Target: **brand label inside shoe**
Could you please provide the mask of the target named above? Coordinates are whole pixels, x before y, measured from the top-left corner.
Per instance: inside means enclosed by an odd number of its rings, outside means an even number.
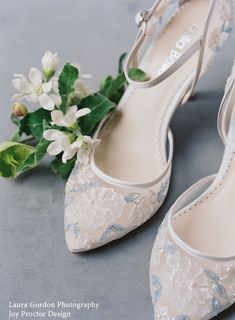
[[[168,57],[167,57],[162,65],[158,71],[158,75],[160,75],[163,73],[174,63],[181,57],[185,50],[184,50],[192,41],[193,35],[197,32],[199,31],[200,27],[197,25],[193,23],[191,24],[190,24],[188,28],[184,33],[177,41],[175,45],[175,49],[172,49]]]

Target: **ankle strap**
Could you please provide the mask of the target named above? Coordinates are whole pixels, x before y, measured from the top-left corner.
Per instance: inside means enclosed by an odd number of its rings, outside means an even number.
[[[235,62],[234,60],[234,65],[230,76],[227,81],[227,83],[225,89],[225,93],[221,103],[220,108],[218,113],[217,124],[219,134],[222,140],[225,145],[232,144],[235,146]]]
[[[209,10],[207,16],[200,39],[193,43],[191,47],[173,64],[164,72],[160,75],[156,77],[145,82],[138,82],[131,79],[128,74],[131,67],[137,68],[137,58],[138,52],[143,43],[145,39],[147,34],[148,24],[159,5],[164,1],[162,0],[157,0],[154,4],[152,8],[148,10],[143,10],[138,13],[136,17],[136,22],[139,29],[136,40],[127,58],[124,68],[124,72],[128,82],[131,85],[138,88],[149,88],[159,84],[162,82],[174,73],[182,66],[197,52],[199,52],[199,55],[195,75],[191,88],[189,90],[188,94],[191,94],[194,88],[201,73],[206,42],[209,28],[211,20],[215,7],[216,1],[211,0]],[[183,3],[186,1],[180,1]]]

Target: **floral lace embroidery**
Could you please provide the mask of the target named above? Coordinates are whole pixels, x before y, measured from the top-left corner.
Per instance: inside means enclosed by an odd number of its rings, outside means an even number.
[[[230,32],[231,31],[234,15],[232,1],[230,0],[224,0],[224,3],[222,7],[221,14],[221,19],[224,23],[224,29]]]
[[[217,51],[223,43],[227,37],[228,35],[232,30],[233,15],[232,4],[231,0],[224,0],[221,10],[220,19],[221,17],[221,26],[214,29],[214,31],[212,32],[210,37],[208,43],[209,48],[213,51]]]
[[[208,44],[210,49],[213,51],[217,51],[227,37],[228,33],[232,32],[233,14],[232,5],[231,0],[224,0],[221,11],[220,16],[221,22],[221,26],[215,29],[210,36]]]
[[[154,268],[157,268],[160,262],[160,257],[163,252],[165,249],[165,245],[167,241],[167,232],[166,226],[162,225],[161,225],[158,230],[158,234],[154,244],[151,260],[151,263]]]
[[[80,166],[76,165],[71,174],[66,185],[66,189],[65,206],[66,207],[70,206],[72,203],[77,197],[80,192],[86,192],[88,189],[97,187],[98,186],[98,182],[94,180],[94,176],[89,166],[84,166],[78,167]]]
[[[151,190],[147,190],[140,196],[139,197],[135,207],[134,208],[130,213],[128,216],[128,218],[130,222],[133,226],[138,226],[142,224],[154,214],[159,206],[159,204],[156,198],[156,194],[152,191]]]
[[[70,223],[66,225],[65,230],[66,231],[71,231],[73,235],[77,238],[78,238],[80,234],[80,230],[77,224],[72,224]]]
[[[211,34],[209,39],[208,41],[208,45],[211,51],[218,51],[220,47],[220,43],[222,40],[222,36],[221,29],[219,28],[215,28]]]
[[[215,263],[215,270],[205,269],[194,261],[187,255],[183,255],[169,237],[165,222],[159,229],[158,235],[153,249],[151,261],[151,286],[153,301],[155,308],[155,319],[160,319],[169,320],[173,319],[172,314],[176,310],[179,315],[173,317],[176,320],[195,318],[202,319],[209,316],[213,317],[230,305],[235,302],[235,262],[226,263]],[[161,299],[168,302],[167,306],[161,305]],[[169,299],[169,294],[174,294],[175,299]]]
[[[165,16],[167,9],[168,11],[170,7],[171,10],[170,6],[178,2],[178,0],[167,0],[163,2],[161,3],[163,4],[159,5],[159,9],[157,11],[157,15],[159,15],[159,21],[162,21],[163,19],[164,14]]]
[[[155,311],[155,319],[168,320],[170,320],[168,313],[168,311],[167,307],[163,307],[165,306],[161,307],[160,307],[156,310]]]
[[[233,11],[233,3],[232,5],[233,0],[223,0],[223,4],[221,10],[220,17],[221,21],[221,25],[213,30],[210,35],[208,41],[208,46],[212,53],[216,52],[220,50],[220,48],[227,38],[230,32],[232,31],[233,21],[234,12]],[[207,72],[211,67],[213,63],[214,59],[214,54],[212,54],[205,66],[203,72]]]
[[[157,194],[157,199],[160,204],[162,204],[164,201],[168,190],[169,184],[169,180],[167,180],[167,181],[161,184],[160,190]]]
[[[171,320],[173,319],[169,316],[168,312],[168,308],[163,306],[164,307],[159,307],[155,312],[155,319],[166,320]],[[175,317],[174,316],[174,320],[192,320],[186,315],[179,315]]]
[[[154,17],[152,20],[148,30],[148,36],[152,37],[156,36],[160,36],[161,33],[170,21],[174,16],[178,10],[179,5],[179,1],[177,0],[165,0],[160,3],[156,11],[154,12],[153,17]]]
[[[116,219],[122,215],[125,204],[123,197],[117,193],[112,189],[98,186],[99,187],[89,189],[84,192],[81,192],[79,196],[73,202],[70,206],[71,218],[74,223],[78,223],[80,227],[91,228],[97,229],[103,226],[108,224],[112,224]]]
[[[84,234],[81,237],[81,229],[102,229],[95,242],[105,242],[111,239],[117,238],[125,234],[129,231],[143,223],[154,214],[159,207],[159,203],[164,200],[166,192],[169,182],[164,182],[158,194],[151,190],[145,190],[140,193],[138,192],[129,193],[125,195],[118,193],[111,188],[103,187],[93,173],[89,165],[80,167],[76,166],[72,172],[66,186],[66,194],[65,205],[66,209],[65,220],[65,231],[71,232],[75,238],[77,238],[81,244],[85,241]],[[123,226],[116,222],[124,213],[127,206],[127,219],[128,224]],[[87,245],[91,242],[87,241],[85,245]]]
[[[96,182],[94,179],[94,175],[89,165],[80,167],[77,165],[76,165],[71,174],[69,178],[68,182],[66,186],[67,191],[77,191],[76,188],[87,183]]]

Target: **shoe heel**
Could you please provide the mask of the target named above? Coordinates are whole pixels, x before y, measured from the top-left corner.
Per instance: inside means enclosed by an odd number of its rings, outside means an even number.
[[[180,103],[180,106],[184,106],[189,100],[194,98],[195,94],[194,90],[189,89],[183,97]]]

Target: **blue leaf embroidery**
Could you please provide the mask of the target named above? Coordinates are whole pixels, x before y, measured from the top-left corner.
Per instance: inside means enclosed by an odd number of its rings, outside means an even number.
[[[214,282],[218,282],[220,279],[218,275],[217,275],[212,271],[208,269],[204,270],[204,271],[208,278]]]
[[[79,234],[80,234],[80,230],[77,224],[73,224],[69,223],[65,228],[66,231],[71,231],[76,238],[78,238]]]
[[[175,246],[173,242],[169,240],[167,243],[167,247],[166,245],[168,255],[173,255],[175,252]]]
[[[211,301],[213,313],[216,315],[219,314],[220,310],[221,310],[220,303],[215,297],[212,297],[212,301]]]
[[[111,230],[115,232],[124,232],[125,230],[125,228],[124,227],[120,225],[115,224],[111,226],[110,225]]]
[[[122,226],[117,224],[112,224],[114,225],[109,226],[102,234],[100,238],[101,243],[102,242],[108,240],[111,235],[112,232],[117,233],[124,233],[126,229]]]
[[[166,195],[166,191],[167,191],[169,185],[169,181],[166,181],[164,184],[163,182],[160,188],[160,190],[157,194],[157,200],[161,205],[165,199]]]
[[[190,320],[190,318],[186,315],[178,315],[180,316],[176,316],[175,320]]]
[[[225,299],[227,299],[227,295],[226,290],[221,284],[217,283],[215,283],[214,286],[213,286],[218,295]]]
[[[153,298],[156,302],[157,301],[160,299],[162,291],[162,286],[160,278],[154,275],[152,275],[152,285],[154,288]]]
[[[137,199],[138,199],[140,194],[138,193],[130,193],[126,196],[124,197],[126,198],[124,198],[127,203],[135,203]]]
[[[107,240],[110,236],[111,231],[109,228],[105,230],[102,234],[100,238],[101,243],[102,242]]]

